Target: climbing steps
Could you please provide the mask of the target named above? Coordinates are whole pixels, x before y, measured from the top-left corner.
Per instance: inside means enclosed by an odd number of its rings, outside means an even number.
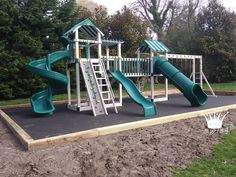
[[[115,98],[110,82],[106,71],[105,69],[105,65],[104,65],[103,61],[99,60],[91,60],[92,67],[93,71],[95,74],[95,78],[96,78],[100,93],[101,93],[106,109],[109,104],[112,104],[116,113],[118,113],[114,98]]]
[[[91,64],[90,62],[80,60],[80,64],[84,79],[88,94],[90,102],[93,112],[94,116],[100,115],[107,114],[107,112],[103,102],[101,94],[100,94],[96,79],[92,69]]]
[[[110,83],[108,79],[107,72],[106,74],[105,68],[101,61],[97,62],[92,62],[92,60],[88,60],[86,61],[80,60],[80,64],[83,75],[85,82],[90,102],[93,112],[94,116],[106,114],[107,115],[108,114],[106,106],[108,103],[112,103],[116,113],[117,113],[117,109],[115,105],[114,99],[114,95],[112,91]]]

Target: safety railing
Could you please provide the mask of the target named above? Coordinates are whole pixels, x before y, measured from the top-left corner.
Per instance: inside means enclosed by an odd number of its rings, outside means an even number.
[[[122,73],[127,77],[135,77],[150,76],[150,59],[146,58],[120,58],[117,56],[109,57],[107,60],[107,57],[103,57],[102,59],[103,59],[106,66],[107,70],[113,71],[120,70],[121,68]]]

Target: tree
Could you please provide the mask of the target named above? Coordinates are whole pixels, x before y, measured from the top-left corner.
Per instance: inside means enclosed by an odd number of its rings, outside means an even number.
[[[110,26],[112,32],[112,36],[110,36],[114,39],[122,40],[126,43],[123,44],[122,53],[123,56],[130,56],[128,57],[135,56],[135,54],[136,50],[141,43],[146,39],[148,38],[147,33],[147,24],[140,19],[140,17],[136,16],[131,10],[126,7],[124,7],[121,12],[117,12],[114,16],[111,17],[111,21]]]
[[[194,28],[195,21],[196,11],[199,6],[200,6],[200,2],[202,1],[198,0],[188,0],[187,9],[187,25],[189,30],[192,30],[190,29]]]
[[[76,0],[76,2],[79,6],[84,7],[90,11],[90,12],[94,12],[95,10],[95,8],[97,8],[101,5],[99,5],[95,2],[92,0]]]
[[[108,29],[110,21],[110,17],[108,15],[107,9],[102,6],[99,6],[95,8],[91,15],[91,19],[95,22],[98,28],[106,35],[108,35]]]
[[[58,0],[33,0],[35,1],[27,0],[1,0],[0,3],[0,81],[1,79],[0,88],[0,99],[7,99],[19,97],[25,97],[33,94],[38,90],[43,89],[46,85],[41,78],[34,75],[27,71],[27,65],[32,59],[44,57],[49,53],[62,47],[59,41],[59,36],[75,23],[79,17],[78,14],[77,7],[73,0],[66,0],[62,1]]]
[[[236,43],[236,39],[235,32],[236,26],[235,19],[236,17],[234,13],[227,11],[219,2],[211,0],[207,7],[203,9],[203,11],[198,15],[197,20],[197,24],[196,29],[197,27],[198,38],[195,39],[198,45],[198,49],[202,54],[206,65],[206,69],[208,72],[208,77],[213,81],[220,82],[224,82],[236,79],[236,48],[235,50]]]
[[[164,1],[162,0],[136,0],[136,2],[134,4],[134,10],[140,13],[144,19],[148,22],[151,29],[157,34],[159,39],[163,39],[164,35],[164,30],[166,26],[168,28],[170,22],[168,22],[168,19],[171,19],[171,16],[173,16],[173,13],[175,5],[174,6],[175,1],[173,0]]]
[[[178,6],[178,7],[173,10],[172,20],[171,18],[170,23],[165,39],[166,44],[172,49],[172,52],[178,53],[195,54],[196,52],[195,48],[196,44],[195,40],[194,40],[197,36],[195,28],[196,19],[197,12],[201,5],[201,1],[199,0],[189,0],[184,3],[184,4]]]
[[[30,91],[27,87],[31,85],[32,82],[34,82],[34,77],[28,80],[26,79],[29,74],[26,69],[26,62],[28,62],[31,57],[39,57],[42,53],[42,44],[40,41],[40,37],[35,37],[31,36],[33,30],[29,30],[29,25],[32,25],[32,29],[35,27],[34,24],[29,24],[29,21],[38,15],[36,11],[34,15],[28,14],[27,19],[26,17],[27,13],[21,7],[28,3],[25,1],[8,1],[4,0],[0,2],[0,16],[2,24],[1,23],[0,38],[1,47],[0,58],[1,62],[0,69],[0,81],[1,79],[0,88],[0,98],[13,98],[17,95],[18,96],[23,96],[28,95]],[[35,29],[35,33],[39,32]],[[42,82],[38,85],[42,86]]]

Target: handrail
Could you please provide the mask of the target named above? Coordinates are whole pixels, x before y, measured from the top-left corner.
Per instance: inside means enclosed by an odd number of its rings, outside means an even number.
[[[109,70],[114,71],[119,68],[119,60],[121,60],[121,64],[122,72],[125,76],[130,77],[137,77],[150,76],[150,59],[148,58],[119,58],[118,56],[114,56],[110,57],[103,56],[102,59],[107,61],[110,62],[111,62]]]
[[[104,72],[104,75],[106,80],[107,86],[108,84],[108,89],[111,94],[111,99],[116,113],[118,113],[117,106],[116,108],[115,101],[115,96],[109,80],[107,73],[105,68],[106,68],[104,63],[101,59],[100,61],[101,65]]]

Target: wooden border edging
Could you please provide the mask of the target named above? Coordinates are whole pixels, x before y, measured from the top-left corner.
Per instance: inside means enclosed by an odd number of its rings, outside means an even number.
[[[53,145],[57,145],[62,144],[66,142],[70,142],[77,141],[81,139],[91,138],[96,137],[98,136],[98,132],[97,129],[92,129],[88,130],[74,133],[67,134],[51,137],[40,139],[29,142],[28,146],[28,150],[34,150],[46,148]]]
[[[202,110],[187,113],[183,113],[175,115],[160,117],[154,118],[138,121],[128,123],[120,124],[104,127],[92,129],[84,131],[67,134],[51,137],[35,140],[29,135],[16,123],[6,114],[1,110],[0,111],[0,115],[9,128],[11,129],[16,136],[27,150],[35,150],[49,147],[53,145],[63,144],[61,143],[76,141],[82,139],[95,137],[116,133],[123,131],[128,130],[144,127],[152,126],[160,124],[187,119],[188,119],[212,113],[226,111],[232,109],[236,109],[236,104],[231,104],[233,105],[230,105]]]
[[[187,113],[183,113],[175,115],[166,116],[157,118],[154,118],[146,120],[137,121],[129,123],[120,124],[106,127],[98,128],[99,136],[101,135],[105,135],[119,132],[132,129],[140,128],[162,124],[174,121],[178,121],[180,120],[192,118],[205,115],[206,114],[225,111],[232,109],[236,109],[236,104],[232,104],[234,105],[223,106],[223,107],[212,108],[204,110],[196,111]]]
[[[5,113],[0,109],[0,117],[2,117],[2,119],[11,130],[13,133],[19,140],[28,151],[28,145],[33,141],[34,141],[28,133],[24,130],[14,121]]]

